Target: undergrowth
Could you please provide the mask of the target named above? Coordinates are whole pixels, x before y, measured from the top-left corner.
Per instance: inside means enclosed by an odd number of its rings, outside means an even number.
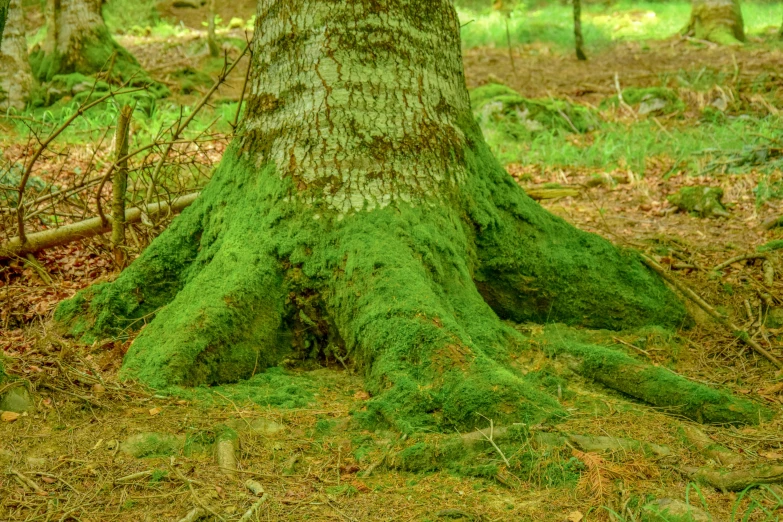
[[[496,10],[492,8],[492,2],[457,2],[462,28],[461,32],[464,48],[488,46],[506,48],[509,41],[506,31],[507,24],[511,46],[535,45],[548,46],[559,52],[571,50],[573,46],[572,6],[567,3],[530,4],[521,2],[508,9]],[[687,24],[691,7],[689,2],[631,2],[624,0],[620,2],[604,3],[585,3],[582,8],[582,29],[588,52],[604,50],[617,41],[664,39],[678,34]],[[780,16],[779,6],[773,3],[743,2],[742,8],[746,32],[750,37],[769,36],[772,27],[778,28]]]

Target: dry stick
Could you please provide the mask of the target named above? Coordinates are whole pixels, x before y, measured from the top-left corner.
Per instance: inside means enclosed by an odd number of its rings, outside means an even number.
[[[636,113],[631,106],[626,103],[623,96],[622,91],[619,80],[619,74],[615,71],[614,78],[614,83],[618,98],[619,105],[626,109],[636,120],[637,116]]]
[[[140,153],[160,145],[172,146],[178,144],[196,143],[198,140],[175,140],[166,142],[155,142],[139,148],[114,162],[102,177],[93,179],[92,181],[101,181],[97,191],[98,196],[96,199],[96,203],[98,214],[103,224],[107,225],[108,221],[103,211],[100,195],[106,182],[107,182],[121,162],[126,161]],[[133,184],[135,190],[138,180]],[[82,188],[88,188],[86,186]]]
[[[513,57],[513,53],[510,36],[509,25],[510,14],[509,12],[505,18],[505,25],[507,41],[508,52],[510,61],[515,78],[517,73]]]
[[[656,262],[645,255],[640,254],[645,264],[655,271],[665,280],[694,302],[712,317],[725,326],[729,328],[734,336],[748,345],[754,350],[776,366],[783,370],[783,363],[768,351],[751,338],[748,332],[739,327],[718,312],[692,290],[683,283],[671,276]]]
[[[90,109],[102,103],[111,97],[145,90],[145,88],[136,88],[123,91],[108,93],[95,101],[81,107],[59,127],[48,136],[40,145],[29,161],[26,167],[18,188],[18,200],[16,209],[18,225],[18,231],[19,237],[22,243],[26,243],[26,238],[24,228],[24,211],[23,198],[26,184],[31,174],[34,165],[44,151],[49,145],[55,139],[69,126],[79,117]]]
[[[766,253],[752,253],[734,257],[719,264],[714,267],[712,271],[719,271],[737,262],[754,259],[759,259],[761,258],[766,259],[770,256]]]
[[[265,503],[268,498],[268,496],[265,492],[262,497],[251,506],[243,515],[239,520],[239,522],[249,522],[253,517],[257,510]]]
[[[241,112],[242,105],[245,95],[253,60],[253,54],[251,49],[250,54],[249,61],[241,93],[238,104],[237,109],[233,123],[231,125],[235,131],[238,125]],[[249,44],[248,47],[249,50]]]
[[[49,496],[46,492],[31,479],[20,472],[13,468],[9,468],[8,472],[16,477],[26,485],[35,491],[38,495]]]
[[[95,236],[112,230],[110,224],[105,225],[97,217],[61,227],[36,233],[29,235],[24,243],[17,236],[7,242],[0,245],[0,259],[24,255],[44,249],[65,244],[74,241]],[[195,201],[199,193],[192,193],[181,196],[170,203],[164,202],[153,203],[145,206],[145,210],[148,215],[179,212]],[[141,209],[136,207],[126,210],[125,219],[126,224],[141,221]]]
[[[185,121],[178,125],[172,137],[172,141],[178,140],[180,135],[190,123],[196,115],[207,102],[236,66],[247,51],[250,45],[246,45],[239,57],[227,68],[223,70],[214,84],[194,108],[191,113]],[[156,165],[151,176],[151,182],[145,197],[145,203],[149,203],[158,177],[167,158],[172,149],[173,145],[169,144]]]
[[[127,187],[128,167],[127,159],[120,161],[123,157],[128,155],[129,130],[132,114],[132,109],[128,104],[120,110],[115,137],[115,145],[118,167],[114,176],[112,187],[113,196],[112,213],[112,232],[111,241],[116,264],[121,268],[125,265],[125,255],[121,247],[125,241],[125,200]]]

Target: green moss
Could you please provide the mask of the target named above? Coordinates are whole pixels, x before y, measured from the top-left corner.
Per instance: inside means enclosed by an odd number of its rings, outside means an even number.
[[[625,394],[671,412],[702,422],[720,424],[756,424],[772,417],[771,412],[766,408],[751,401],[734,396],[730,393],[690,381],[663,367],[643,363],[622,352],[581,342],[577,334],[561,327],[551,327],[547,329],[544,349],[552,355],[559,355],[571,360],[570,367],[578,373]]]
[[[150,432],[135,435],[128,438],[120,447],[122,451],[137,458],[152,458],[170,456],[178,454],[183,447],[184,439],[171,434]]]
[[[661,87],[633,88],[623,89],[623,101],[634,108],[640,115],[670,114],[677,113],[684,111],[686,107],[684,103],[675,91],[669,88]],[[602,102],[601,107],[614,106],[619,106],[619,96],[614,96]]]
[[[596,127],[598,123],[597,117],[587,108],[562,101],[553,99],[530,100],[525,98],[510,88],[499,84],[491,83],[472,90],[470,95],[473,112],[481,128],[484,138],[494,152],[502,154],[506,147],[514,145],[523,140],[528,141],[532,135],[542,131],[560,131],[565,133],[586,132]]]
[[[265,407],[272,407],[289,409],[306,407],[315,401],[314,395],[317,388],[316,383],[305,373],[294,373],[275,367],[267,370],[237,384],[227,384],[208,388],[203,386],[194,388],[175,386],[167,388],[162,392],[184,399],[207,404],[222,401],[221,395],[230,399],[237,403],[243,403],[250,402]]]
[[[668,201],[683,211],[691,213],[700,217],[728,217],[729,215],[722,203],[722,198],[724,193],[722,189],[718,187],[705,187],[696,186],[692,187],[684,187],[674,194],[667,196]]]
[[[773,240],[757,247],[756,250],[758,252],[770,252],[778,250],[783,249],[783,240]]]

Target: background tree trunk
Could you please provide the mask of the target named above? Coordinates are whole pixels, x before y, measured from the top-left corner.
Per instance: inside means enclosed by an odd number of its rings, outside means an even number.
[[[3,35],[9,8],[10,0],[0,0],[0,44],[2,43]]]
[[[33,82],[32,73],[28,60],[27,45],[25,37],[25,27],[24,14],[20,0],[11,0],[3,38],[0,44],[0,107],[4,110],[10,106],[18,110],[24,109]]]
[[[101,13],[101,0],[48,0],[46,17],[47,23],[47,36],[42,48],[31,56],[31,62],[35,76],[41,81],[50,81],[55,75],[77,73],[88,75],[103,73],[106,78],[118,81],[127,81],[134,77],[137,83],[149,82],[148,77],[141,69],[136,59],[113,39],[104,23]]]
[[[726,45],[735,45],[745,41],[744,24],[739,0],[693,0],[691,16],[689,23],[685,30],[686,35],[699,39]]]
[[[581,0],[573,0],[574,36],[575,34],[575,50],[578,60],[582,61],[587,60],[583,47],[584,45],[581,20]]]
[[[614,329],[651,324],[675,327],[687,320],[683,305],[633,253],[621,251],[598,236],[577,230],[530,199],[493,157],[472,114],[464,78],[458,18],[450,0],[259,0],[246,114],[243,126],[202,195],[113,283],[94,286],[60,305],[55,318],[85,340],[124,332],[148,322],[126,353],[122,374],[155,387],[223,383],[248,378],[281,361],[313,357],[350,358],[365,372],[372,401],[368,401],[364,419],[393,425],[404,431],[450,427],[469,428],[486,421],[535,423],[562,413],[559,403],[514,369],[515,362],[531,343],[500,320],[558,322]],[[702,393],[702,387],[679,378],[685,392],[672,394],[680,384],[665,382],[666,393],[693,404],[709,403],[730,418],[758,418],[752,404],[740,407],[723,393]],[[594,369],[602,357],[580,351]]]

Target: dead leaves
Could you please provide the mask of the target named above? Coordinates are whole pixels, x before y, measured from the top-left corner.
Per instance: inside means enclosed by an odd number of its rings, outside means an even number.
[[[18,413],[9,411],[5,411],[0,414],[0,420],[3,422],[12,423],[16,421],[22,416]]]
[[[609,461],[595,452],[583,452],[572,448],[572,455],[584,464],[585,470],[580,479],[577,488],[579,494],[592,503],[604,503],[613,491],[613,482],[618,479],[627,480],[632,478],[646,480],[654,477],[657,473],[656,468],[639,461],[632,461],[621,464]]]

